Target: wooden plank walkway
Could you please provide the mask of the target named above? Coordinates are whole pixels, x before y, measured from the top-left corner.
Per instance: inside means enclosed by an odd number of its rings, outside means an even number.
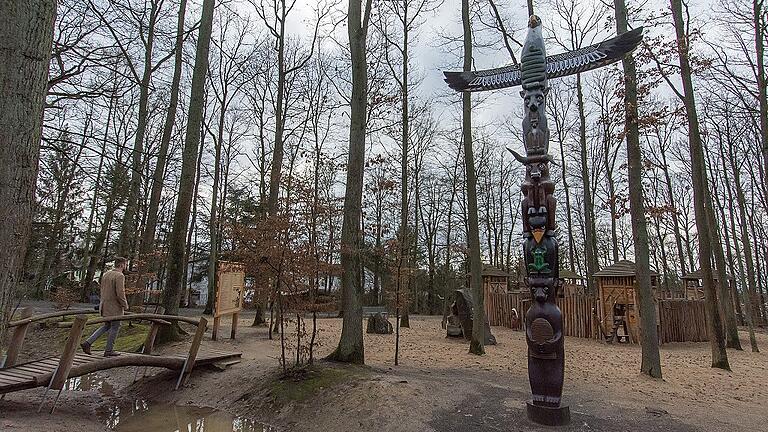
[[[171,353],[163,355],[150,355],[123,352],[117,357],[103,357],[103,353],[95,352],[91,355],[80,353],[75,354],[68,378],[78,377],[86,374],[118,367],[137,366],[160,367],[173,370],[182,370],[188,357],[188,353]],[[60,357],[49,357],[43,359],[20,364],[4,369],[0,369],[0,394],[44,386],[48,385],[60,362]],[[201,349],[196,358],[193,366],[200,366],[240,358],[241,353],[207,349]]]

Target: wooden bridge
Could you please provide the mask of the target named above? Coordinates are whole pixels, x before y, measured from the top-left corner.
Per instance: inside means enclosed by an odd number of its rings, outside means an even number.
[[[46,390],[38,411],[45,405],[47,393],[51,389],[59,391],[51,408],[52,413],[67,379],[99,371],[128,366],[147,367],[158,367],[181,371],[175,386],[176,390],[187,381],[194,367],[214,363],[238,359],[241,353],[212,350],[200,350],[201,342],[207,326],[207,319],[144,313],[124,315],[120,317],[99,318],[88,320],[85,314],[94,312],[89,310],[65,311],[31,316],[31,309],[26,308],[21,311],[21,319],[9,323],[9,327],[14,329],[5,361],[0,371],[0,395],[16,391],[45,386]],[[137,320],[149,321],[151,325],[140,353],[122,353],[114,357],[104,357],[102,353],[86,354],[77,352],[84,328],[88,324],[100,324],[110,321],[134,321]],[[76,315],[61,355],[17,364],[17,360],[25,339],[27,331],[32,323],[69,315]],[[185,353],[157,355],[152,353],[157,333],[161,325],[170,325],[173,322],[184,322],[197,326],[189,351]]]

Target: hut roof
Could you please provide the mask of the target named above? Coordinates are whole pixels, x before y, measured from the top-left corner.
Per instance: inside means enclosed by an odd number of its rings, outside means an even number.
[[[593,276],[598,277],[634,277],[636,273],[636,266],[634,262],[627,260],[621,260],[593,274]],[[651,276],[659,276],[655,271],[651,270]]]
[[[703,278],[702,271],[703,270],[699,269],[697,270],[687,274],[682,277],[683,280],[702,280]],[[713,271],[713,275],[714,281],[718,279],[717,275]],[[730,274],[726,274],[727,279],[733,279],[733,278]]]
[[[483,268],[481,275],[483,276],[502,277],[511,277],[511,275],[493,266],[484,263]]]
[[[584,277],[579,275],[573,271],[568,269],[561,269],[560,268],[559,273],[560,278],[569,279],[577,279],[582,280],[586,279]]]

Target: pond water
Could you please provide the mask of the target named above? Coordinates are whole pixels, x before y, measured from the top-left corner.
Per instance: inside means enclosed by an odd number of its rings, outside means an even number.
[[[279,429],[248,418],[234,416],[228,413],[211,408],[188,405],[160,404],[150,404],[143,400],[136,400],[132,405],[119,407],[115,406],[111,407],[106,415],[105,424],[108,429],[117,432],[277,432]]]

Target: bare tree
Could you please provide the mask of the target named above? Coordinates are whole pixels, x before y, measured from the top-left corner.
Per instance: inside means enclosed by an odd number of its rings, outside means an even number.
[[[270,215],[275,215],[278,211],[278,203],[280,184],[284,154],[285,138],[285,122],[286,118],[285,105],[286,84],[290,76],[305,66],[314,54],[318,38],[318,32],[323,18],[329,13],[330,9],[325,3],[318,7],[310,48],[307,53],[291,58],[286,58],[286,51],[289,40],[286,33],[288,25],[287,21],[296,4],[296,0],[276,0],[269,9],[264,4],[263,0],[256,4],[255,0],[251,0],[259,16],[274,39],[277,53],[277,71],[275,109],[275,123],[274,146],[270,174],[267,208]]]
[[[656,311],[651,284],[651,278],[649,260],[649,242],[646,224],[642,180],[642,167],[643,159],[640,143],[640,135],[638,123],[637,75],[633,56],[629,53],[622,61],[625,77],[625,95],[624,99],[625,111],[625,122],[629,171],[630,206],[636,265],[636,290],[639,301],[639,312],[641,324],[642,351],[641,372],[656,378],[662,378],[658,341]],[[618,35],[628,31],[628,19],[626,6],[623,0],[614,0]]]
[[[711,201],[707,184],[707,177],[699,127],[698,116],[695,103],[691,69],[689,61],[689,41],[686,35],[684,25],[681,0],[671,0],[671,6],[675,27],[680,66],[680,72],[683,83],[683,99],[686,110],[689,133],[689,147],[693,180],[695,217],[699,240],[699,258],[703,281],[707,313],[710,341],[712,352],[712,367],[730,370],[724,339],[721,315],[719,311],[717,294],[715,290],[712,266],[712,234],[710,230],[710,218],[708,214],[711,210]]]
[[[170,92],[170,99],[166,113],[158,155],[154,171],[152,176],[150,197],[144,229],[139,247],[140,255],[145,255],[151,251],[154,245],[158,218],[158,213],[164,182],[164,177],[169,148],[176,120],[176,115],[178,106],[179,92],[183,62],[183,47],[185,32],[184,26],[187,0],[180,0],[177,23],[177,29],[174,50],[174,68]]]
[[[368,75],[366,56],[366,44],[371,14],[372,0],[366,0],[364,8],[361,0],[350,0],[347,15],[347,21],[350,51],[352,63],[352,93],[350,103],[349,149],[343,223],[341,238],[342,290],[342,308],[344,312],[341,337],[338,346],[329,358],[338,361],[362,364],[365,362],[362,327],[362,299],[364,291],[362,266],[360,256],[362,249],[360,227],[366,135]]]
[[[173,222],[173,226],[169,242],[168,257],[168,278],[167,285],[163,293],[163,304],[166,314],[177,315],[183,285],[186,281],[182,280],[186,268],[185,254],[190,213],[190,208],[193,198],[193,191],[195,183],[196,163],[201,135],[201,128],[205,98],[205,84],[208,65],[208,58],[214,12],[215,0],[204,0],[196,51],[195,64],[193,71],[187,126],[182,157],[182,165],[181,178]],[[163,337],[167,339],[174,339],[176,335],[176,327],[172,326],[164,332]]]
[[[473,326],[469,352],[478,355],[484,354],[485,329],[484,296],[482,284],[482,265],[479,232],[477,194],[477,184],[472,137],[471,96],[470,92],[463,92],[462,97],[462,128],[465,168],[468,229],[467,240],[469,252],[470,272],[470,288],[473,294],[474,303],[473,312]],[[472,29],[471,25],[469,0],[462,0],[463,46],[464,53],[463,70],[470,71],[472,67]]]
[[[157,30],[164,0],[150,0],[148,11],[133,10],[133,5],[110,1],[107,11],[103,11],[90,0],[87,1],[90,7],[99,17],[102,24],[120,51],[128,66],[129,78],[139,85],[138,115],[133,148],[131,155],[131,176],[125,210],[118,240],[118,252],[124,256],[131,256],[137,245],[135,244],[139,205],[141,201],[142,168],[145,150],[145,138],[148,126],[150,86],[153,73],[172,56],[173,51],[156,61],[154,59]],[[129,52],[131,43],[138,38],[143,49],[141,71]],[[124,18],[131,23],[128,30],[122,29],[117,25]]]

